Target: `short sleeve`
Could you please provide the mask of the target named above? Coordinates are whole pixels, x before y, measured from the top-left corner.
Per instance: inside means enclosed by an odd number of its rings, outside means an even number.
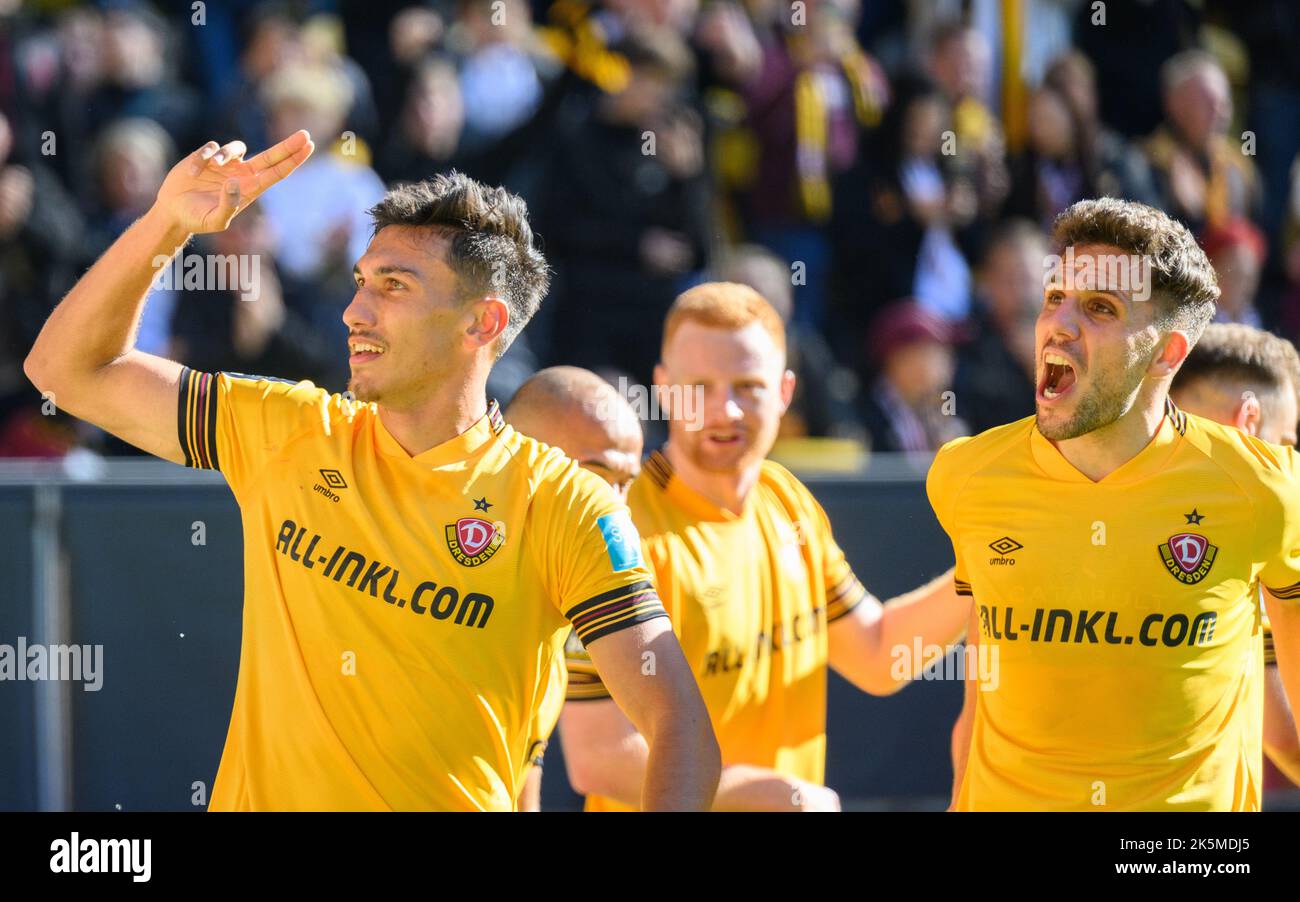
[[[874,597],[855,575],[843,551],[834,538],[829,519],[820,505],[809,493],[807,501],[814,511],[813,526],[817,533],[816,537],[823,551],[823,570],[822,575],[825,590],[827,623],[832,623],[846,615],[865,601],[878,604]]]
[[[1271,594],[1280,599],[1292,603],[1300,603],[1300,458],[1294,448],[1286,447],[1278,459],[1279,467],[1269,481],[1270,493],[1260,512],[1260,527],[1265,544],[1263,567],[1260,572],[1260,581]],[[1279,449],[1275,445],[1271,450],[1276,454]]]
[[[323,431],[327,429],[331,395],[309,382],[293,382],[266,377],[221,373],[209,373],[183,368],[178,395],[178,436],[188,467],[219,470],[236,493],[256,476],[265,460],[294,436],[315,425]]]
[[[966,568],[961,556],[955,516],[956,498],[960,485],[953,463],[953,451],[969,439],[962,438],[949,442],[940,448],[927,474],[926,489],[928,499],[941,527],[949,537],[953,548],[955,560],[954,585],[958,596],[969,596],[973,594]]]
[[[554,491],[537,493],[533,526],[541,531],[541,569],[551,600],[573,627],[577,640],[586,646],[603,637],[635,625],[666,615],[641,552],[639,536],[627,509],[600,478],[571,463],[553,478]]]

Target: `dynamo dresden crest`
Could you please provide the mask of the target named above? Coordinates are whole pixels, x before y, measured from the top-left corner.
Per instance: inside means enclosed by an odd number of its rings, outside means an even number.
[[[1210,543],[1206,537],[1196,534],[1182,533],[1170,537],[1168,541],[1159,545],[1159,551],[1164,564],[1172,576],[1182,583],[1189,585],[1200,583],[1209,572],[1217,556],[1218,548]]]
[[[505,540],[504,530],[493,523],[484,519],[475,517],[466,517],[446,526],[446,539],[450,552],[457,562],[466,567],[476,567],[491,558],[499,549]]]

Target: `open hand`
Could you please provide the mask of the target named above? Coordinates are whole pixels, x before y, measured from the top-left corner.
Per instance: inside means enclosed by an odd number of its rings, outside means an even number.
[[[236,140],[222,146],[210,141],[176,164],[166,176],[154,205],[178,228],[194,234],[224,231],[236,215],[270,187],[289,175],[312,154],[314,145],[307,131],[301,130],[249,160],[243,160],[246,144]]]

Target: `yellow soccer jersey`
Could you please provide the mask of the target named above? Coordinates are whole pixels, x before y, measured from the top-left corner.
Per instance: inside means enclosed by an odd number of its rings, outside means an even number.
[[[664,614],[641,559],[628,514],[597,476],[504,424],[496,405],[462,435],[411,457],[382,425],[376,406],[347,401],[312,384],[185,370],[181,380],[179,430],[188,464],[222,471],[242,509],[245,593],[241,660],[230,727],[211,801],[211,810],[513,810],[535,715],[555,680],[555,662],[571,627],[587,641]]]
[[[809,491],[789,471],[768,460],[741,516],[724,511],[685,485],[674,473],[666,458],[656,451],[632,486],[628,501],[654,579],[707,706],[725,765],[742,763],[771,768],[786,775],[818,783],[824,780],[828,625],[870,597],[833,538],[828,519]],[[578,701],[609,697],[577,641],[569,643],[569,700]],[[588,797],[587,810],[629,810],[612,799]]]
[[[1262,647],[1258,582],[1285,596],[1300,591],[1300,468],[1296,453],[1178,410],[1171,402],[1155,438],[1137,456],[1096,484],[1074,469],[1028,418],[942,447],[926,482],[931,503],[954,545],[958,592],[972,595],[993,678],[977,693],[968,761],[955,806],[959,810],[1256,810],[1260,807]]]

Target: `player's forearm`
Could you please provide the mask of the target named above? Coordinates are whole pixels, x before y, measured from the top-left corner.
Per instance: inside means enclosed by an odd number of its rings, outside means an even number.
[[[26,360],[25,372],[40,390],[75,391],[77,379],[110,364],[131,350],[149,287],[158,270],[154,260],[162,256],[169,260],[191,236],[168,221],[155,207],[129,227],[75,285],[49,317]]]
[[[649,748],[641,805],[643,811],[706,811],[711,808],[718,785],[721,769],[720,752],[707,715],[701,710],[701,717],[674,713],[655,726],[652,735],[648,738]]]
[[[950,571],[924,585],[884,603],[880,624],[883,655],[876,663],[897,689],[921,674],[925,667],[933,662],[925,650],[936,648],[946,651],[962,638],[969,618],[969,606],[956,596]],[[899,680],[899,660],[909,661],[911,665]],[[913,653],[919,643],[922,655]]]
[[[953,774],[953,782],[950,801],[950,810],[954,809],[964,776],[969,753],[972,726],[970,712],[964,708],[954,726],[951,739],[951,751]]]
[[[527,771],[523,788],[520,793],[517,807],[520,812],[540,812],[540,795],[542,771],[539,766],[531,765]]]
[[[862,616],[857,608],[831,625],[829,636],[832,667],[859,689],[874,695],[890,695],[900,690],[935,659],[930,650],[937,648],[945,650],[963,635],[970,608],[956,596],[951,570],[920,587],[890,600],[883,605],[869,599],[861,604],[875,605],[878,613],[874,618]]]
[[[1300,738],[1297,734],[1297,727],[1276,667],[1269,666],[1265,672],[1264,715],[1263,744],[1265,753],[1278,769],[1293,783],[1300,786]]]
[[[569,738],[577,731],[565,727],[573,721],[567,705],[560,732],[565,761],[571,787],[580,795],[607,798],[633,808],[641,807],[649,750],[644,738],[634,730],[619,740],[608,741],[589,729],[574,739]],[[596,704],[591,702],[578,702],[579,705]]]
[[[801,785],[799,781],[767,768],[749,765],[739,764],[723,767],[713,807],[714,811],[799,811],[804,803],[800,796]]]

